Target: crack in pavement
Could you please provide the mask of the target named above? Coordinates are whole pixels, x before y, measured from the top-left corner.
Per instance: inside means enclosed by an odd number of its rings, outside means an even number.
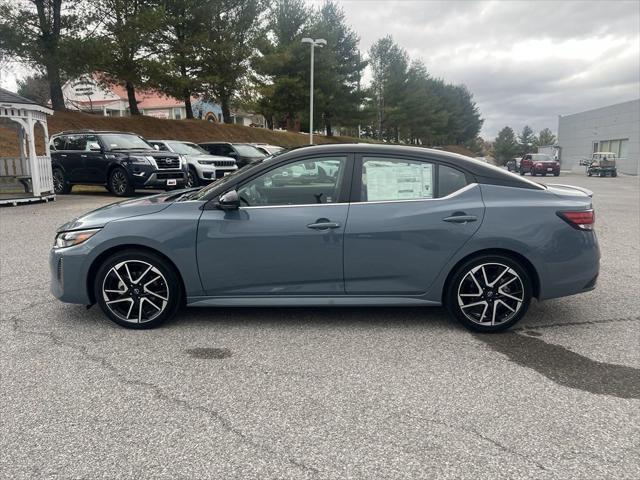
[[[218,423],[229,433],[233,435],[242,442],[268,454],[284,458],[287,463],[308,473],[315,477],[319,474],[318,469],[307,465],[303,462],[287,456],[251,438],[241,430],[233,426],[229,420],[224,417],[218,412],[200,405],[195,405],[186,400],[178,398],[164,392],[162,388],[150,382],[140,380],[130,379],[104,357],[89,353],[88,349],[84,346],[66,342],[52,332],[31,331],[19,327],[18,314],[38,303],[34,302],[12,316],[13,330],[19,333],[44,337],[52,341],[54,345],[70,348],[80,354],[85,358],[101,366],[106,370],[112,373],[120,382],[150,390],[156,398],[189,410],[203,413]]]
[[[542,470],[548,471],[549,469],[544,465],[531,457],[511,448],[473,428],[461,425],[453,424],[441,420],[426,418],[415,415],[408,415],[408,417],[418,419],[426,422],[444,426],[452,430],[458,430],[472,435],[495,446],[502,451],[511,455],[521,458]]]

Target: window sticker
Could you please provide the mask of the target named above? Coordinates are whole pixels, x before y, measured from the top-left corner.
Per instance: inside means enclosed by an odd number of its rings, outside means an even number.
[[[366,161],[364,167],[363,181],[366,183],[367,201],[401,200],[427,198],[433,198],[433,165],[428,163],[408,163],[377,161]]]

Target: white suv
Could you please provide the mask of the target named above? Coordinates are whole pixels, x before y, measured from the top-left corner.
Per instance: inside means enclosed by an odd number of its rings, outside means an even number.
[[[195,143],[175,140],[150,140],[149,143],[161,151],[168,151],[182,155],[186,160],[188,164],[188,172],[187,187],[195,187],[212,181],[238,169],[236,162],[233,158],[213,155],[209,154]]]

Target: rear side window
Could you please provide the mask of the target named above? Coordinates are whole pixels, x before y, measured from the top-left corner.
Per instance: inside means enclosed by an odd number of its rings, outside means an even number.
[[[440,164],[438,172],[438,197],[444,197],[453,193],[465,187],[467,183],[466,175],[462,172],[449,166],[441,165]]]
[[[67,141],[66,150],[80,150],[84,151],[86,147],[87,140],[85,135],[71,135],[67,137]]]
[[[434,175],[435,167],[433,163],[412,160],[378,157],[362,157],[362,183],[361,200],[369,202],[426,199],[434,198]]]
[[[55,150],[65,150],[66,146],[66,137],[64,136],[58,136],[58,137],[53,138],[52,145]]]

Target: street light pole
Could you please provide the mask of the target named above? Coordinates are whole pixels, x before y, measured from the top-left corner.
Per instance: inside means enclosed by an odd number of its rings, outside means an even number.
[[[323,39],[313,39],[306,37],[301,40],[301,43],[306,43],[310,44],[311,48],[310,63],[310,110],[309,137],[309,144],[313,146],[313,131],[314,89],[314,49],[317,45],[321,49],[327,42]]]

